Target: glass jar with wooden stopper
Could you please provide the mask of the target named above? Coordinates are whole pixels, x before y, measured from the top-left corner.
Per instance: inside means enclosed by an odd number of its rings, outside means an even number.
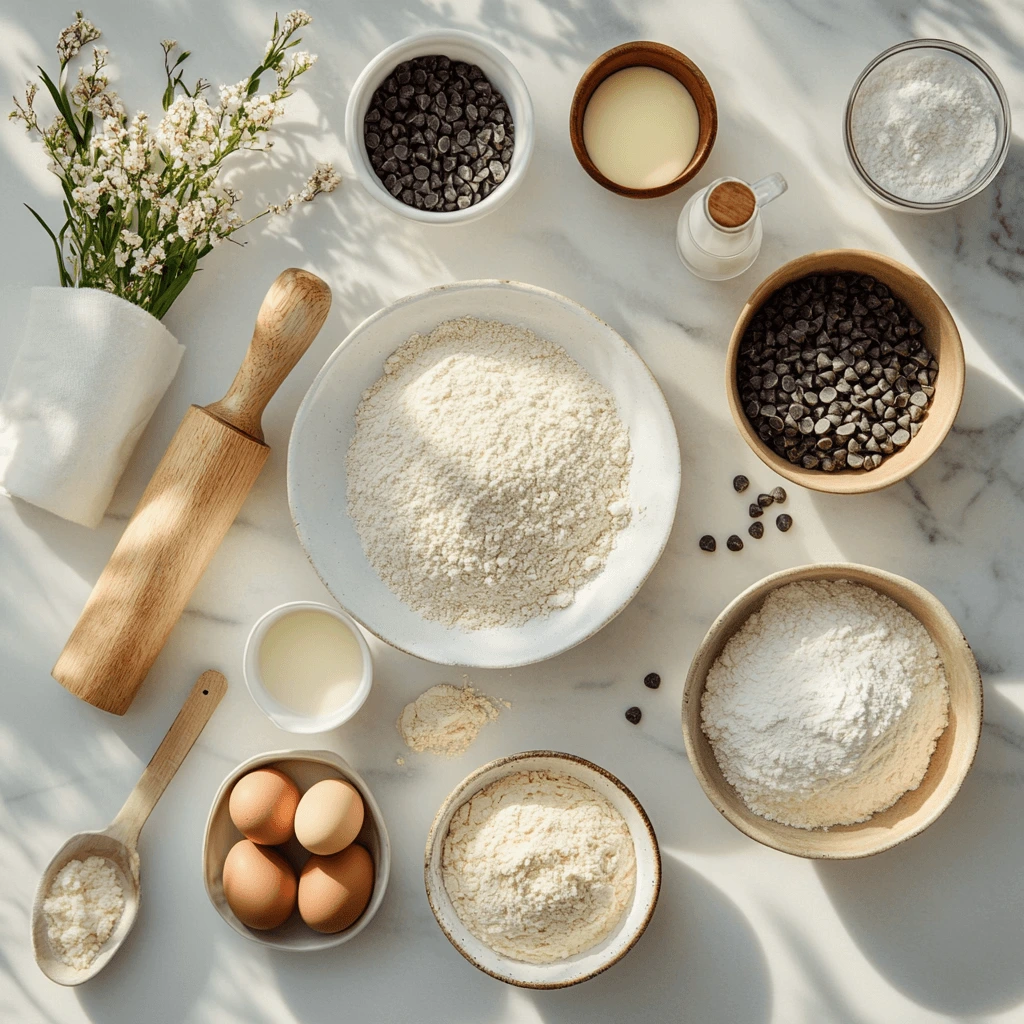
[[[694,275],[707,280],[726,280],[738,276],[752,265],[760,250],[764,234],[759,210],[787,190],[788,184],[780,174],[774,172],[751,185],[737,178],[720,178],[692,196],[682,210],[677,227],[677,250],[683,263]]]

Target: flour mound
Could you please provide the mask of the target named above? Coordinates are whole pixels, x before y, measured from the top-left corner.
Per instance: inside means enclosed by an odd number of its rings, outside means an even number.
[[[348,510],[356,526],[366,558],[390,589],[404,602],[426,618],[469,629],[517,625],[571,604],[577,590],[603,570],[618,531],[629,523],[628,477],[631,460],[629,438],[611,395],[560,347],[525,329],[495,321],[462,318],[440,324],[430,335],[414,335],[385,361],[383,376],[364,394],[356,413],[356,430],[347,455]]]
[[[414,701],[406,705],[396,724],[407,746],[417,753],[428,752],[447,757],[456,757],[466,752],[484,726],[499,716],[499,702],[468,686],[460,687],[449,684],[439,684],[429,688]]]
[[[926,772],[937,741],[948,721],[948,684],[934,642],[917,617],[870,587],[848,581],[803,581],[772,590],[758,613],[752,614],[726,645],[708,674],[702,704],[702,723],[722,772],[751,810],[767,819],[806,829],[860,822],[893,805],[905,792],[917,788]]]
[[[120,919],[125,905],[124,894],[113,865],[101,857],[91,856],[83,860],[73,859],[63,866],[54,878],[43,904],[51,946],[63,963],[78,970],[86,970],[99,955],[102,945],[110,938]]]
[[[632,901],[636,870],[635,850],[625,820],[602,795],[573,777],[546,771],[525,771],[506,776],[482,789],[454,812],[442,849],[442,878],[461,922],[481,941],[498,952],[529,963],[549,963],[575,955],[598,944],[611,933]]]

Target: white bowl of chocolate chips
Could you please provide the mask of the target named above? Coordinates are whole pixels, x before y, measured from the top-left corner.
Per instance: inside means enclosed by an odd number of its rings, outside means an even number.
[[[423,223],[454,224],[478,219],[504,203],[521,184],[534,148],[533,104],[523,79],[508,58],[493,44],[472,34],[453,30],[421,32],[387,47],[366,66],[355,83],[346,108],[345,127],[347,142],[357,176],[372,197],[395,213]]]

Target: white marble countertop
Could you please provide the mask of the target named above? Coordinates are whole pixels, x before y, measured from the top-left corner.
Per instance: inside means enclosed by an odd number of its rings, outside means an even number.
[[[7,1022],[454,1022],[891,1022],[1024,1020],[1024,673],[1024,304],[1024,143],[1017,134],[1004,173],[990,190],[954,213],[921,219],[881,211],[856,189],[847,173],[839,123],[851,80],[878,50],[910,36],[945,36],[975,49],[998,71],[1024,122],[1024,11],[1016,0],[906,2],[515,0],[509,2],[344,0],[315,5],[304,45],[321,55],[270,168],[250,175],[246,190],[253,203],[296,186],[315,157],[348,163],[341,136],[344,101],[359,70],[383,46],[416,29],[453,24],[497,41],[522,71],[536,103],[538,147],[524,187],[492,217],[458,229],[420,227],[386,213],[350,178],[335,195],[213,253],[166,321],[188,350],[180,372],[140,444],[104,523],[95,533],[0,498],[0,796],[0,1020]],[[285,450],[292,415],[319,366],[352,326],[396,297],[440,282],[485,277],[519,278],[567,294],[605,318],[639,349],[663,386],[681,435],[684,481],[676,528],[662,562],[627,611],[587,644],[544,665],[468,677],[515,706],[457,762],[408,753],[392,724],[404,703],[435,682],[465,678],[374,643],[377,684],[358,718],[330,735],[297,739],[275,730],[250,701],[239,672],[246,631],[265,609],[284,600],[328,597],[296,542],[285,500]],[[901,848],[862,862],[815,865],[756,846],[721,818],[701,792],[686,761],[678,716],[683,679],[692,651],[717,612],[744,586],[784,566],[839,557],[904,573],[938,594],[964,628],[986,676],[985,727],[975,768],[943,820]],[[863,245],[918,267],[946,300],[962,331],[970,367],[962,412],[942,451],[908,481],[878,495],[835,499],[790,488],[794,530],[710,558],[697,550],[697,537],[744,526],[729,480],[744,471],[759,489],[775,485],[731,425],[721,382],[726,339],[745,295],[777,264],[811,249]],[[476,971],[445,941],[423,896],[421,857],[428,824],[446,794],[469,770],[498,755],[541,746],[576,752],[616,772],[645,804],[661,839],[666,881],[649,931],[625,961],[592,982],[560,993],[509,989]],[[218,398],[238,365],[262,294],[284,266],[308,266],[331,283],[335,302],[326,328],[266,412],[270,461],[128,715],[116,719],[76,700],[49,678],[49,669],[187,404]],[[320,955],[280,956],[234,935],[206,900],[199,867],[203,825],[215,787],[234,765],[256,752],[301,745],[336,749],[368,779],[388,820],[396,860],[384,909],[357,941]],[[791,190],[765,213],[766,244],[754,268],[736,281],[714,286],[689,277],[674,256],[673,223],[690,189],[646,204],[616,198],[590,182],[574,160],[566,129],[570,97],[582,69],[603,49],[636,37],[673,43],[699,62],[718,94],[719,141],[696,186],[726,172],[750,178],[781,170]],[[99,978],[75,991],[56,988],[34,966],[28,939],[29,906],[39,872],[68,833],[104,826],[121,804],[200,670],[224,670],[232,689],[145,828],[140,845],[146,899],[128,946]],[[238,80],[261,49],[274,8],[264,1],[148,4],[94,0],[86,13],[103,29],[130,106],[159,107],[161,38],[174,37],[193,50],[192,69],[217,82]],[[29,285],[54,282],[51,246],[19,203],[56,210],[56,183],[19,129],[0,131],[5,319],[0,381],[14,353]],[[53,41],[72,13],[69,4],[38,0],[0,12],[0,76],[6,95],[20,89],[36,64],[53,65]],[[622,710],[637,702],[645,712],[638,728],[625,723]],[[641,684],[652,669],[665,680],[656,693]]]

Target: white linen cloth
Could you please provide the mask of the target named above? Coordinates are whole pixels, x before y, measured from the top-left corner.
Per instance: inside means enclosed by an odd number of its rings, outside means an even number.
[[[32,288],[25,335],[0,400],[0,484],[6,492],[88,528],[99,525],[133,449],[176,372],[184,350],[167,328],[142,308],[101,290],[52,287]]]

